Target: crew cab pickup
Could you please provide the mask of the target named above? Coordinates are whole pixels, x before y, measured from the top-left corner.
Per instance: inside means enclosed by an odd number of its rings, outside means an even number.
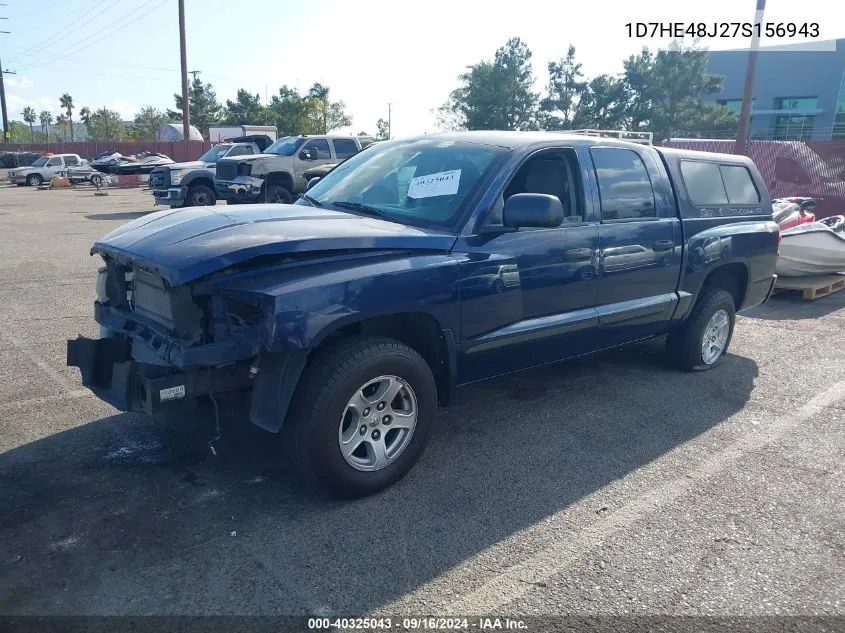
[[[305,191],[307,183],[304,173],[308,169],[326,164],[340,162],[360,152],[363,146],[359,137],[326,135],[328,136],[291,136],[280,138],[260,154],[235,158],[226,158],[218,161],[215,182],[215,189],[218,197],[226,199],[228,203],[254,203],[261,202],[292,203],[296,195]]]
[[[167,205],[172,208],[184,206],[214,206],[217,199],[214,188],[215,165],[222,158],[257,154],[269,145],[254,141],[221,143],[211,148],[196,161],[190,162],[168,164],[154,169],[150,174],[150,189],[157,205]]]
[[[67,169],[83,165],[88,163],[77,154],[68,153],[49,156],[43,156],[37,159],[29,167],[17,168],[9,172],[9,182],[22,186],[37,186],[51,181],[53,177],[67,173]]]
[[[132,221],[95,242],[91,253],[102,257],[93,312],[103,337],[67,341],[67,364],[81,368],[83,383],[119,409],[151,414],[212,394],[242,390],[250,395],[250,420],[267,431],[282,433],[289,463],[340,496],[363,496],[391,485],[412,469],[429,437],[437,406],[449,404],[457,386],[654,337],[666,336],[667,359],[685,371],[711,370],[725,359],[738,313],[766,301],[774,286],[779,234],[764,181],[747,157],[653,147],[621,141],[553,133],[466,132],[438,134],[381,143],[345,161],[316,183],[294,205],[268,204],[225,214],[208,207],[158,212]]]

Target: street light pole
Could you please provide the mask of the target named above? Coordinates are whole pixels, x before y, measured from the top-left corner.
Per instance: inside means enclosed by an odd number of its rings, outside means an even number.
[[[743,98],[735,145],[735,154],[745,154],[752,103],[754,78],[756,67],[759,44],[759,26],[753,30],[751,46],[749,52]],[[755,24],[762,23],[762,18],[765,8],[766,0],[756,0]]]

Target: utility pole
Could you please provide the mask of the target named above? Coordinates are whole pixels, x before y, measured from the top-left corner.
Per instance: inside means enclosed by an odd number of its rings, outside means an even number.
[[[4,73],[2,65],[2,60],[0,60],[0,108],[2,112],[3,143],[4,145],[10,142],[10,133],[8,120],[4,81]],[[15,74],[15,73],[7,70],[5,74]],[[0,31],[0,33],[8,33],[5,31]]]
[[[390,101],[388,104],[388,140],[390,140],[391,136],[391,128],[392,108],[392,104]]]
[[[4,145],[10,142],[10,134],[5,94],[5,90],[3,72],[2,60],[0,58],[0,109],[2,112],[2,131],[3,136],[2,141]],[[10,31],[0,31],[0,34],[8,34]],[[14,74],[14,73],[7,71],[7,74]],[[6,4],[0,4],[0,6],[6,6]],[[1,19],[7,19],[9,18],[3,17]]]
[[[186,155],[185,158],[187,161],[187,144],[190,139],[190,109],[189,102],[187,61],[186,54],[185,21],[185,11],[184,0],[178,0],[178,9],[180,40],[181,72],[183,105],[183,137],[185,144]]]
[[[753,30],[751,46],[749,52],[743,98],[735,145],[735,154],[745,154],[752,103],[754,79],[759,45],[759,26]],[[766,0],[756,0],[755,24],[762,23],[762,19],[765,8]]]

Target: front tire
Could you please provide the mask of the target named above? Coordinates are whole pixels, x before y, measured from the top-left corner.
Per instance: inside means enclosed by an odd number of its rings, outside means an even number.
[[[198,207],[207,206],[216,206],[216,197],[214,192],[209,187],[200,184],[196,184],[189,187],[187,194],[186,206]]]
[[[285,187],[278,185],[265,185],[265,195],[264,200],[267,203],[282,204],[291,204],[293,201],[293,194]]]
[[[724,360],[733,334],[735,323],[735,305],[733,296],[725,290],[716,288],[703,292],[687,321],[676,331],[671,333],[667,341],[667,349],[672,363],[680,369],[687,371],[705,371],[717,366]]]
[[[417,462],[428,440],[434,421],[437,404],[436,383],[430,367],[415,350],[393,339],[381,338],[352,338],[318,351],[304,371],[284,432],[288,460],[299,474],[312,477],[335,497],[356,498],[374,494],[400,481]]]
[[[28,176],[26,181],[28,186],[39,186],[43,184],[43,178],[38,174],[32,174]]]

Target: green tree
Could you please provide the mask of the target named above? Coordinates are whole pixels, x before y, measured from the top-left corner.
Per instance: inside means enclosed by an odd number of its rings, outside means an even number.
[[[254,95],[243,89],[238,89],[235,101],[226,100],[225,110],[222,122],[225,124],[244,125],[258,125],[267,121],[267,114],[258,94]]]
[[[532,53],[520,38],[511,38],[505,45],[496,51],[493,61],[482,61],[470,67],[469,71],[459,76],[460,87],[453,91],[440,113],[440,121],[451,127],[474,130],[487,129],[521,130],[536,129],[538,96],[533,90],[534,79],[531,63]]]
[[[86,106],[85,106],[80,109],[80,119],[85,127],[86,131],[86,136],[90,136],[90,127],[91,113],[90,109]]]
[[[53,117],[51,112],[47,110],[42,110],[39,115],[39,119],[42,126],[42,130],[45,136],[47,142],[49,142],[49,127],[53,121]]]
[[[389,140],[390,133],[389,126],[388,122],[383,119],[379,119],[377,122],[377,133],[375,138],[380,141]]]
[[[123,138],[125,131],[125,126],[118,112],[103,107],[95,111],[90,114],[88,128],[92,139],[97,140],[109,140],[118,141]]]
[[[169,119],[165,113],[154,107],[148,106],[143,108],[135,115],[133,129],[137,139],[144,140],[156,140],[161,124],[167,123]]]
[[[549,62],[547,67],[548,71],[547,95],[540,102],[540,121],[544,129],[553,130],[571,129],[581,127],[578,118],[580,102],[590,82],[583,80],[582,64],[575,62],[575,47],[570,44],[566,56],[557,61]]]
[[[733,112],[723,106],[701,101],[702,97],[720,92],[724,78],[708,73],[709,53],[706,49],[699,48],[696,42],[689,47],[676,40],[666,49],[653,54],[645,48],[638,56],[630,56],[624,63],[623,81],[626,95],[626,120],[630,130],[646,129],[654,133],[656,139],[663,139],[675,136],[693,136],[708,130],[735,127],[737,118]]]
[[[607,74],[603,74],[593,78],[588,82],[579,99],[578,105],[573,118],[573,129],[617,129],[627,127],[626,112],[626,94],[623,82],[620,78]]]
[[[72,96],[68,93],[64,93],[60,98],[61,107],[65,109],[68,129],[70,134],[70,140],[73,141],[73,125],[72,112],[75,107]]]
[[[195,76],[189,88],[188,98],[189,102],[191,124],[196,127],[207,139],[210,126],[219,122],[224,110],[218,101],[212,84],[208,83],[204,84],[199,78]],[[183,100],[181,94],[174,94],[176,110],[168,110],[167,114],[173,121],[183,121]]]
[[[308,116],[308,105],[305,99],[294,90],[284,84],[279,90],[278,96],[274,94],[267,109],[273,124],[275,124],[281,136],[311,133],[311,122]]]
[[[56,122],[57,127],[61,130],[63,139],[70,136],[70,131],[71,131],[69,119],[66,114],[62,114],[57,117]]]
[[[352,125],[352,118],[346,114],[344,101],[332,102],[329,97],[330,89],[323,84],[314,83],[304,98],[311,123],[310,127],[313,133],[324,134],[336,129]]]
[[[37,118],[36,112],[34,108],[30,106],[25,106],[22,111],[22,117],[25,122],[29,125],[30,131],[30,142],[33,142],[34,140],[33,124],[36,122]]]

